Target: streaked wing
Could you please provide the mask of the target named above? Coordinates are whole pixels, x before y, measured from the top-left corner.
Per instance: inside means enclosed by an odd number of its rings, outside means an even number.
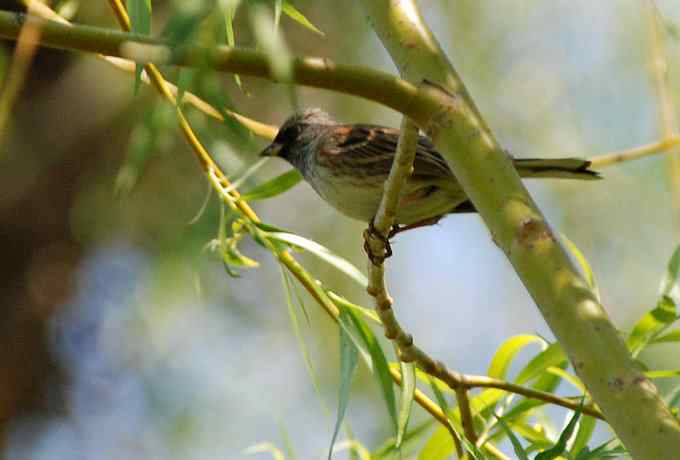
[[[370,175],[387,175],[391,167],[399,136],[400,130],[373,125],[357,124],[359,125],[339,125],[335,127],[334,132],[333,147],[325,148],[319,153],[323,156],[333,157],[331,161],[340,161],[346,164],[360,165],[364,171],[370,171]],[[418,143],[414,163],[414,171],[413,176],[425,178],[441,178],[452,177],[452,174],[445,161],[426,137],[420,135]]]

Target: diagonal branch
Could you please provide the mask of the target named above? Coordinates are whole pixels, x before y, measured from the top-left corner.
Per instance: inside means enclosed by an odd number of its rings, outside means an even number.
[[[191,44],[185,44],[172,47],[159,39],[85,25],[69,26],[37,17],[14,12],[0,11],[0,37],[16,39],[24,23],[36,23],[42,30],[40,45],[53,48],[102,54],[127,59],[144,64],[148,63],[207,68],[277,81],[268,56],[262,52],[234,47],[209,47]],[[307,58],[292,58],[291,67],[293,79],[297,84],[343,92],[377,102],[409,116],[421,127],[426,127],[440,104],[432,89],[419,87],[388,73],[364,67],[338,64],[324,58]]]
[[[414,0],[362,0],[377,33],[403,75],[411,81],[427,79],[444,86],[440,108],[428,132],[487,226],[495,243],[503,250],[536,303],[549,326],[564,348],[574,367],[613,429],[635,458],[646,459],[666,458],[668,452],[680,451],[680,426],[660,397],[653,383],[640,372],[602,306],[581,276],[521,181],[509,157],[500,146],[484,122],[450,63],[420,14]]]

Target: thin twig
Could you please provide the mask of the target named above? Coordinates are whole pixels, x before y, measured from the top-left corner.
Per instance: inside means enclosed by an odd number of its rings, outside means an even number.
[[[473,418],[467,389],[460,387],[455,389],[455,393],[460,411],[461,419],[461,423],[465,432],[466,436],[471,443],[476,444],[478,438],[475,431]]]
[[[384,261],[386,250],[386,238],[394,224],[403,185],[412,172],[418,138],[418,129],[414,122],[404,116],[401,128],[401,133],[392,167],[385,185],[379,208],[373,220],[373,232],[369,229],[365,233],[367,253],[369,252],[368,276],[369,280],[368,289],[369,294],[374,297],[376,311],[380,317],[384,327],[385,336],[396,344],[399,354],[399,359],[405,362],[415,362],[419,367],[427,372],[433,362],[431,358],[414,344],[412,336],[401,328],[392,308],[393,301],[388,292],[384,277]],[[472,444],[477,440],[465,387],[454,387],[461,412],[464,431]]]
[[[517,394],[528,398],[542,401],[564,407],[574,411],[580,407],[583,413],[604,421],[604,417],[599,409],[592,405],[581,406],[580,398],[566,398],[557,396],[551,393],[542,391],[486,376],[466,375],[462,375],[456,378],[461,380],[461,386],[465,388],[491,388],[503,390],[509,393]]]
[[[675,135],[666,139],[633,148],[593,156],[589,158],[591,165],[594,169],[600,169],[609,166],[661,153],[665,153],[680,145],[680,136]]]

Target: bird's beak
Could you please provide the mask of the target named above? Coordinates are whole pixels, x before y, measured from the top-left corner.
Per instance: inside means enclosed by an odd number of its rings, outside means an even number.
[[[273,157],[278,156],[282,148],[282,145],[275,142],[273,142],[263,150],[260,154],[261,157]]]

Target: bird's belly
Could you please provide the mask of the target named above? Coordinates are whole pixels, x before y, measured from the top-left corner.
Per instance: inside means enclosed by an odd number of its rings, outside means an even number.
[[[410,225],[437,216],[441,216],[449,213],[459,204],[464,200],[459,196],[452,194],[450,190],[443,189],[438,187],[421,187],[411,190],[407,190],[403,193],[397,210],[396,223],[403,225]]]
[[[309,182],[321,197],[341,213],[349,217],[365,222],[370,222],[376,214],[380,204],[384,186],[383,182],[361,183],[356,180],[344,180],[336,177],[333,181],[326,181],[321,177],[317,177]],[[409,225],[435,216],[439,216],[451,212],[454,207],[464,201],[464,197],[456,196],[449,191],[435,186],[411,181],[407,181],[404,187],[398,207],[395,223],[403,225]]]
[[[371,221],[378,209],[383,188],[382,184],[378,185],[368,185],[364,184],[360,186],[349,181],[341,181],[337,180],[332,183],[325,181],[318,181],[312,184],[313,187],[322,198],[337,210],[347,216],[365,222]]]

